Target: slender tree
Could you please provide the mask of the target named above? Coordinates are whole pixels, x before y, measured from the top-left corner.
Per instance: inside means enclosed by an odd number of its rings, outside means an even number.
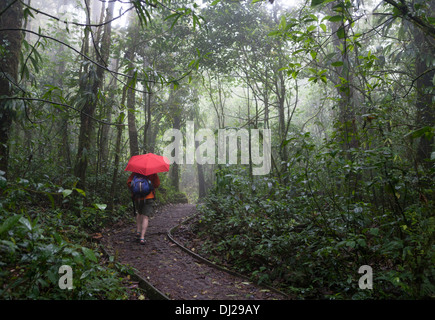
[[[97,65],[91,65],[88,71],[85,67],[86,77],[86,82],[82,84],[80,93],[86,96],[80,115],[80,130],[77,155],[76,160],[75,174],[80,180],[78,185],[84,190],[86,187],[86,174],[89,158],[89,154],[91,147],[91,138],[94,127],[93,117],[99,100],[99,92],[102,87],[104,76],[104,67],[108,67],[108,62],[111,40],[111,29],[110,25],[113,14],[113,3],[109,3],[109,9],[106,15],[106,22],[102,39],[99,43],[95,43],[95,39],[91,33],[95,49],[95,53]],[[88,43],[89,31],[86,31],[84,47],[85,55],[89,53],[87,49]],[[91,20],[89,7],[87,7],[87,24],[90,25]]]
[[[1,51],[0,56],[0,144],[0,170],[4,172],[7,177],[8,170],[9,148],[9,136],[14,114],[14,102],[5,98],[14,96],[19,91],[18,80],[18,69],[21,46],[23,37],[22,33],[11,29],[17,29],[21,28],[23,17],[23,10],[21,1],[7,0],[3,0],[0,4],[0,47]]]
[[[136,124],[136,82],[137,72],[135,69],[135,55],[137,43],[139,23],[133,18],[129,27],[128,36],[129,42],[128,47],[125,54],[125,59],[127,63],[127,70],[130,80],[125,87],[127,99],[128,119],[128,128],[130,151],[130,156],[138,155],[139,153],[138,136]]]
[[[435,71],[434,65],[430,63],[435,58],[435,38],[427,34],[424,30],[414,26],[414,30],[415,65],[415,79],[414,79],[417,95],[416,104],[417,116],[416,127],[435,127],[435,91],[434,87]],[[435,139],[430,135],[425,135],[419,140],[417,155],[417,161],[429,169],[432,164],[427,160],[431,158],[431,154],[434,149],[433,144]],[[427,10],[433,14],[435,13],[435,3],[432,1],[427,4]]]

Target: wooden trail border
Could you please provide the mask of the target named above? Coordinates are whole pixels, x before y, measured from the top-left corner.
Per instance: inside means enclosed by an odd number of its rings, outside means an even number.
[[[243,279],[250,280],[247,276],[243,275],[219,265],[195,253],[184,246],[180,243],[174,238],[173,233],[184,224],[185,224],[198,215],[196,211],[193,215],[189,216],[177,225],[178,226],[173,227],[167,231],[167,236],[170,241],[176,245],[185,252],[201,262],[206,264],[213,268]],[[168,296],[163,293],[144,278],[135,272],[131,275],[131,279],[138,282],[139,287],[144,290],[147,296],[151,300],[171,300]],[[263,284],[256,286],[272,291],[277,294],[282,296],[284,301],[290,298],[284,293],[270,286]],[[105,255],[109,257],[110,255],[104,245],[100,244],[100,247]]]
[[[193,215],[189,216],[176,226],[170,229],[167,233],[168,239],[178,246],[181,249],[192,256],[196,259],[214,268],[232,275],[248,281],[252,281],[246,276],[229,269],[215,263],[201,256],[187,248],[177,241],[172,234],[172,233],[178,229],[184,224],[185,224],[198,215],[198,212],[195,212]],[[284,293],[273,287],[263,284],[258,285],[259,286],[274,292],[282,296],[285,301],[290,298]]]

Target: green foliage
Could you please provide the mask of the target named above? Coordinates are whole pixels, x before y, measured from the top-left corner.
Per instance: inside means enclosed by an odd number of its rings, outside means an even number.
[[[33,220],[27,217],[19,215],[13,215],[3,222],[2,228],[8,223],[8,232],[1,235],[0,245],[2,270],[1,275],[1,285],[0,296],[4,299],[114,299],[126,297],[125,289],[121,285],[121,276],[115,269],[106,267],[98,263],[97,251],[71,243],[63,239],[62,235],[52,229],[40,224],[37,219]],[[63,265],[69,265],[73,271],[73,290],[61,290],[58,284],[60,276],[59,269]],[[11,220],[15,224],[11,227]]]
[[[0,191],[4,196],[0,202],[0,298],[5,299],[128,299],[127,288],[122,283],[123,275],[133,272],[127,268],[113,263],[113,259],[109,264],[102,259],[98,247],[91,243],[87,242],[89,231],[93,230],[96,226],[101,227],[101,216],[104,206],[97,204],[91,207],[83,207],[79,202],[83,203],[84,191],[77,189],[59,189],[57,195],[53,191],[54,186],[42,185],[35,185],[27,181],[19,181],[17,185],[2,184]],[[73,273],[73,290],[60,289],[59,282],[61,275],[58,269],[63,265],[71,266]],[[72,207],[83,208],[79,216],[73,214]],[[66,210],[54,205],[56,201],[61,201]],[[103,223],[108,223],[107,216]]]
[[[24,6],[25,25],[30,36],[22,40],[17,81],[9,82],[15,94],[2,105],[14,122],[6,142],[9,148],[8,177],[0,170],[0,296],[6,298],[88,299],[123,298],[125,293],[120,284],[120,272],[129,272],[111,263],[105,266],[95,245],[89,242],[89,235],[121,219],[131,218],[130,201],[121,164],[128,159],[127,130],[120,131],[120,144],[115,148],[113,130],[104,130],[110,119],[118,118],[117,125],[124,125],[127,111],[134,111],[139,136],[146,134],[138,149],[161,150],[160,139],[164,130],[202,113],[197,121],[215,125],[213,115],[217,114],[218,126],[271,128],[273,133],[273,173],[266,177],[252,177],[245,166],[224,167],[217,170],[215,186],[206,201],[197,231],[204,241],[203,254],[248,274],[260,283],[272,283],[302,298],[434,298],[434,212],[433,91],[433,47],[427,39],[434,35],[431,1],[384,1],[369,15],[370,5],[362,1],[340,0],[320,0],[302,1],[300,7],[289,10],[277,3],[260,6],[258,1],[209,1],[210,6],[150,0],[133,0],[129,9],[121,8],[113,26],[110,59],[101,62],[104,47],[100,41],[108,29],[83,27],[79,22],[89,10],[66,2],[53,14],[48,6],[37,11],[30,4]],[[160,204],[186,201],[185,193],[177,192],[164,175],[157,197]],[[365,263],[374,268],[374,291],[359,290],[357,269]],[[59,265],[73,266],[75,290],[60,290],[57,284]],[[76,158],[81,122],[92,121],[94,128],[85,139],[92,143]],[[74,164],[83,159],[87,161],[86,190],[73,175]],[[83,104],[95,101],[95,109],[83,121]],[[96,89],[98,65],[104,66],[105,77]],[[0,43],[0,59],[8,55],[10,42]],[[134,11],[128,27],[122,26],[122,15]],[[113,196],[108,186],[118,174]],[[195,79],[194,71],[205,71],[202,79]],[[55,19],[33,20],[46,13]],[[127,86],[134,88],[134,96],[128,96]],[[296,117],[310,111],[309,119]],[[112,164],[116,154],[120,165]],[[135,106],[125,100],[136,100]]]
[[[252,184],[244,171],[227,168],[218,171],[215,189],[207,199],[196,231],[204,241],[203,253],[222,264],[226,264],[250,275],[259,282],[269,282],[303,298],[357,299],[374,298],[417,298],[433,297],[435,288],[431,280],[435,275],[434,264],[435,258],[433,241],[435,222],[433,215],[435,208],[434,200],[421,201],[412,166],[405,168],[405,164],[399,169],[390,148],[384,147],[372,150],[349,150],[347,156],[338,143],[329,143],[320,148],[316,148],[308,135],[296,135],[286,142],[292,152],[288,168],[279,179],[270,177],[257,177]],[[366,264],[372,266],[374,274],[374,290],[360,290],[358,286],[358,268]],[[433,180],[425,193],[433,199]]]
[[[311,5],[312,7],[317,6],[321,4],[326,4],[334,1],[336,0],[312,0],[311,3]]]
[[[175,187],[170,184],[169,177],[166,175],[159,175],[161,183],[158,189],[158,192],[156,192],[156,201],[157,201],[159,205],[163,205],[171,203],[187,203],[188,199],[185,193],[183,192],[177,191]]]

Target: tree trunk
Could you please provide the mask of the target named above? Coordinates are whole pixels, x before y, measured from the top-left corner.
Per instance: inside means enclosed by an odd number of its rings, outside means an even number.
[[[114,202],[116,191],[116,187],[118,179],[118,175],[120,158],[121,147],[122,137],[125,125],[124,126],[125,114],[122,110],[118,117],[117,122],[118,126],[116,127],[117,131],[117,137],[115,145],[114,170],[113,168],[112,182],[110,192],[109,206],[108,210],[113,213],[114,207]],[[121,98],[121,106],[125,106],[126,94],[127,90],[125,86]]]
[[[70,113],[68,109],[63,110],[57,109],[55,112],[59,115],[60,119],[61,119],[58,124],[58,129],[60,132],[60,137],[58,141],[59,148],[61,151],[59,152],[60,158],[58,159],[60,164],[61,164],[67,169],[66,174],[72,174],[72,164],[70,144],[69,133],[69,123]],[[64,88],[63,76],[66,70],[66,65],[64,62],[63,54],[65,50],[65,46],[60,44],[57,56],[54,58],[57,65],[57,74],[60,77],[56,77],[58,80],[56,85],[60,88]],[[67,0],[63,0],[57,8],[56,13],[58,17],[61,13],[61,8],[67,4]],[[65,31],[59,33],[59,40],[65,42],[69,34]]]
[[[149,132],[147,135],[147,151],[150,152],[154,153],[155,152],[155,148],[157,136],[159,132],[160,125],[160,120],[163,118],[164,114],[160,112],[156,113],[154,113],[153,117],[153,121],[150,126]]]
[[[101,172],[104,172],[104,169],[109,161],[109,143],[110,125],[106,124],[101,124],[101,135],[99,143],[99,160]],[[115,85],[112,85],[107,88],[110,92],[108,98],[102,111],[103,112],[105,121],[110,123],[112,120],[112,111],[113,113],[112,107],[115,102],[115,92],[116,88]]]
[[[264,129],[268,129],[269,127],[269,84],[268,67],[266,67],[265,74],[264,96],[264,123],[263,125]]]
[[[172,128],[180,130],[181,125],[181,114],[178,98],[179,91],[174,91],[176,90],[171,89],[170,94],[168,100],[168,108],[172,118]],[[171,165],[169,174],[170,178],[171,185],[172,185],[178,193],[179,190],[179,165],[176,161]],[[181,88],[177,90],[182,90]]]
[[[109,136],[110,126],[102,123],[100,144],[99,161],[100,165],[103,170],[108,162],[109,146],[108,148],[109,140]],[[108,64],[110,43],[111,43],[111,23],[107,23],[104,27],[104,32],[102,40],[102,45],[101,54],[106,61],[106,65]],[[104,117],[107,122],[111,122],[112,112],[112,107],[114,100],[114,92],[116,89],[116,80],[112,79],[113,83],[112,82],[109,86],[110,93],[108,99],[105,104],[103,112],[105,116]],[[110,2],[106,11],[106,15],[105,20],[107,22],[113,19],[114,2]],[[115,70],[119,69],[118,68],[119,60],[118,58],[115,63]],[[110,91],[111,87],[114,87]]]
[[[80,129],[78,149],[76,160],[75,175],[80,179],[78,186],[83,189],[86,189],[86,174],[91,143],[91,136],[94,127],[92,117],[94,116],[98,100],[98,92],[102,86],[104,79],[104,68],[97,66],[92,66],[88,73],[87,85],[83,86],[82,89],[87,87],[90,94],[83,106],[80,118]],[[111,23],[109,22],[112,18],[113,14],[113,6],[112,8],[112,15],[108,9],[108,11],[104,33],[102,39],[99,53],[96,53],[96,59],[99,65],[107,65],[111,40]],[[90,24],[90,17],[88,16],[87,20]],[[87,36],[85,36],[85,41],[88,41]],[[87,47],[87,43],[85,43],[85,48]],[[87,55],[86,50],[85,53]]]
[[[340,98],[337,118],[339,123],[338,134],[339,141],[342,145],[342,150],[347,150],[358,147],[357,128],[355,109],[353,98],[352,80],[351,65],[349,58],[348,44],[347,41],[348,27],[346,27],[344,22],[339,24],[335,23],[331,23],[331,27],[333,40],[333,45],[335,50],[339,49],[339,55],[337,61],[343,62],[343,66],[336,67],[337,75],[333,80],[337,88],[339,97]],[[332,10],[333,4],[329,4],[327,14],[336,15],[337,13]],[[338,34],[345,36],[339,38]],[[341,79],[345,80],[344,84]]]
[[[417,123],[417,127],[431,127],[435,126],[435,106],[433,98],[435,93],[433,82],[435,75],[435,69],[426,63],[435,57],[435,41],[425,36],[422,30],[416,28],[414,41],[416,46],[417,55],[416,62],[416,88],[417,93],[416,108],[417,112],[416,117]],[[428,169],[432,166],[431,162],[427,161],[431,156],[434,140],[432,136],[430,140],[426,136],[422,136],[419,142],[417,152],[417,162]]]
[[[199,199],[203,199],[206,195],[206,188],[204,174],[204,170],[203,165],[196,162],[198,177],[198,197]],[[195,127],[198,128],[199,128],[199,124],[198,119],[199,118],[195,117]],[[199,141],[195,141],[195,150],[197,149],[199,145]]]
[[[179,164],[175,162],[171,165],[171,167],[172,169],[170,173],[171,181],[172,186],[175,188],[175,191],[179,192]],[[175,129],[180,129],[180,118],[177,114],[174,118],[173,127]]]
[[[108,207],[109,212],[113,212],[114,206],[115,193],[118,178],[118,174],[120,158],[120,154],[122,135],[124,127],[122,124],[123,124],[124,118],[124,113],[120,114],[117,123],[118,123],[117,130],[117,137],[115,147],[115,156],[113,173],[112,178],[112,182],[110,191],[109,208]]]
[[[145,83],[144,86],[147,90],[144,90],[143,96],[144,104],[145,123],[144,127],[143,136],[143,153],[148,153],[152,149],[150,136],[151,134],[151,118],[152,110],[151,106],[153,99],[152,91],[153,87],[151,81],[149,84]],[[151,65],[145,56],[143,66],[145,70]],[[152,73],[149,73],[148,79],[152,80]]]
[[[198,197],[199,199],[203,199],[206,195],[206,191],[205,182],[203,165],[198,163],[197,164],[198,182]],[[199,144],[199,142],[197,141],[195,141],[195,148],[198,148]]]
[[[129,138],[130,152],[130,156],[138,155],[139,153],[138,140],[136,124],[135,111],[135,95],[134,84],[126,88],[127,97],[128,119],[128,128]],[[129,62],[129,70],[130,68],[129,74],[131,77],[134,75],[133,66],[133,62]],[[131,51],[126,54],[128,60],[132,59],[134,54],[131,48]]]
[[[285,104],[285,100],[286,90],[284,78],[282,71],[278,71],[278,76],[275,83],[278,102],[278,109],[279,123],[280,141],[284,141],[286,138]],[[285,146],[280,147],[280,156],[282,161],[285,162],[287,161],[287,151]]]
[[[128,82],[124,88],[126,92],[127,98],[127,109],[128,132],[129,136],[130,156],[139,155],[138,137],[136,125],[135,109],[136,97],[135,90],[136,86],[134,59],[136,49],[138,34],[137,35],[138,23],[134,16],[130,15],[130,24],[128,30],[128,37],[130,40],[125,54],[125,58],[128,62],[127,66],[128,72]]]
[[[85,189],[87,164],[88,162],[87,158],[90,145],[90,139],[89,135],[90,131],[90,123],[89,123],[92,109],[90,109],[89,97],[85,102],[80,115],[80,127],[77,153],[74,171],[75,176],[80,179],[77,185],[80,189]],[[80,83],[79,94],[84,94],[89,90],[91,83],[89,68],[89,64],[83,63],[82,64],[83,69],[81,69]],[[83,41],[82,52],[85,56],[89,56],[89,31],[86,27]],[[90,16],[90,12],[88,9],[87,14],[87,23],[91,24]]]
[[[0,45],[5,50],[5,54],[2,58],[0,73],[0,97],[4,96],[9,97],[14,95],[14,89],[18,79],[18,67],[22,41],[22,33],[15,31],[2,31],[0,34]],[[0,99],[0,170],[4,172],[4,176],[7,177],[8,171],[9,147],[9,136],[12,123],[12,100]],[[0,29],[7,28],[21,28],[23,16],[22,4],[20,1],[6,0],[0,1],[0,12],[3,12],[0,18]]]

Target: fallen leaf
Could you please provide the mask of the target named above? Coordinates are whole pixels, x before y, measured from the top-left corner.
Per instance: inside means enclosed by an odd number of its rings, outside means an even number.
[[[92,236],[92,238],[97,240],[102,238],[103,237],[101,233],[94,233]]]
[[[138,283],[135,283],[131,285],[128,287],[131,289],[138,288]]]

